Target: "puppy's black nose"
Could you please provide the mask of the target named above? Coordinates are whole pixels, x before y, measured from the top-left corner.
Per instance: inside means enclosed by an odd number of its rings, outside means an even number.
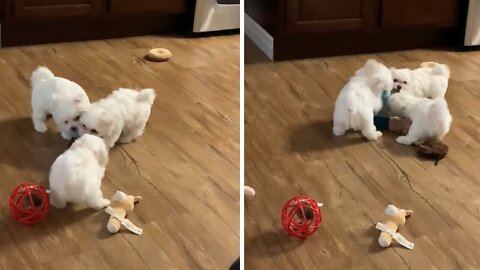
[[[393,89],[392,89],[391,93],[395,93],[400,92],[401,88],[401,87],[399,84],[398,86]]]
[[[77,127],[71,127],[71,131],[76,132],[77,132],[78,128],[77,130]]]

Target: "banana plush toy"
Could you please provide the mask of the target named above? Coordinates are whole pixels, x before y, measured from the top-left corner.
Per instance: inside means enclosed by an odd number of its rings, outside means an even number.
[[[398,234],[399,227],[404,225],[406,221],[406,217],[412,216],[413,212],[414,211],[410,210],[400,209],[393,205],[388,205],[385,210],[385,213],[387,216],[386,220],[382,223],[378,222],[375,228],[381,231],[378,241],[381,246],[386,248],[390,246],[393,239],[403,246],[409,249],[413,249],[414,244],[410,242],[399,233]]]
[[[115,233],[119,231],[122,225],[132,232],[139,235],[141,234],[143,230],[134,225],[130,220],[126,219],[126,216],[133,211],[135,203],[139,202],[142,198],[140,196],[136,196],[128,195],[121,191],[117,191],[113,197],[110,205],[105,210],[110,216],[107,226],[108,231],[111,233]]]

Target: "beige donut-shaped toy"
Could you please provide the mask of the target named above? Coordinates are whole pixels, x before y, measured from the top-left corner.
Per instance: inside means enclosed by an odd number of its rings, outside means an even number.
[[[161,62],[169,60],[172,55],[172,54],[168,49],[160,48],[155,48],[148,51],[148,58],[153,61]]]
[[[256,194],[256,192],[253,188],[248,186],[244,186],[244,195],[249,199],[254,199]]]

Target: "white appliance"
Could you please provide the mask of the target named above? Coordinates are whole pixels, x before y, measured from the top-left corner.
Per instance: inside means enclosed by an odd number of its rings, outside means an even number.
[[[469,2],[468,13],[465,38],[464,43],[465,46],[473,46],[480,45],[480,0],[470,0]]]
[[[240,0],[197,0],[195,10],[193,32],[203,32],[232,29],[240,29]]]

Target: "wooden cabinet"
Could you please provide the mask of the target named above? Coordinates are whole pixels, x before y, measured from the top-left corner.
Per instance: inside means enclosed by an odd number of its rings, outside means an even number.
[[[424,26],[430,26],[449,27],[457,25],[460,6],[458,0],[383,0],[381,16],[381,26],[386,27]]]
[[[121,13],[144,12],[167,11],[171,13],[180,12],[185,10],[186,8],[187,1],[183,0],[110,0],[110,11],[113,13]]]
[[[374,11],[374,2],[366,0],[286,0],[286,31],[296,32],[297,31],[326,31],[360,29],[371,28],[375,22],[372,12]]]
[[[285,32],[318,31],[356,30],[361,29],[365,30],[382,27],[436,26],[443,27],[450,27],[458,24],[459,4],[462,1],[456,0],[344,0],[285,0]]]
[[[244,20],[248,23],[253,20],[258,25],[249,25],[244,29],[254,32],[250,36],[254,39],[258,37],[258,43],[270,56],[273,47],[273,58],[277,60],[347,54],[369,53],[382,51],[410,49],[433,46],[441,46],[460,43],[462,38],[463,26],[462,18],[466,15],[466,6],[469,0],[245,0],[245,10],[252,20]],[[265,36],[265,32],[257,31],[259,24],[271,37],[259,38]]]
[[[0,14],[2,30],[1,41],[1,46],[26,45],[42,43],[74,41],[93,39],[100,39],[171,32],[179,30],[192,29],[193,24],[187,25],[194,20],[189,20],[187,16],[194,16],[189,14],[188,2],[193,4],[193,0],[0,0]]]
[[[14,0],[13,3],[11,16],[17,18],[53,18],[58,17],[81,16],[87,16],[98,15],[101,13],[102,9],[103,0]]]

